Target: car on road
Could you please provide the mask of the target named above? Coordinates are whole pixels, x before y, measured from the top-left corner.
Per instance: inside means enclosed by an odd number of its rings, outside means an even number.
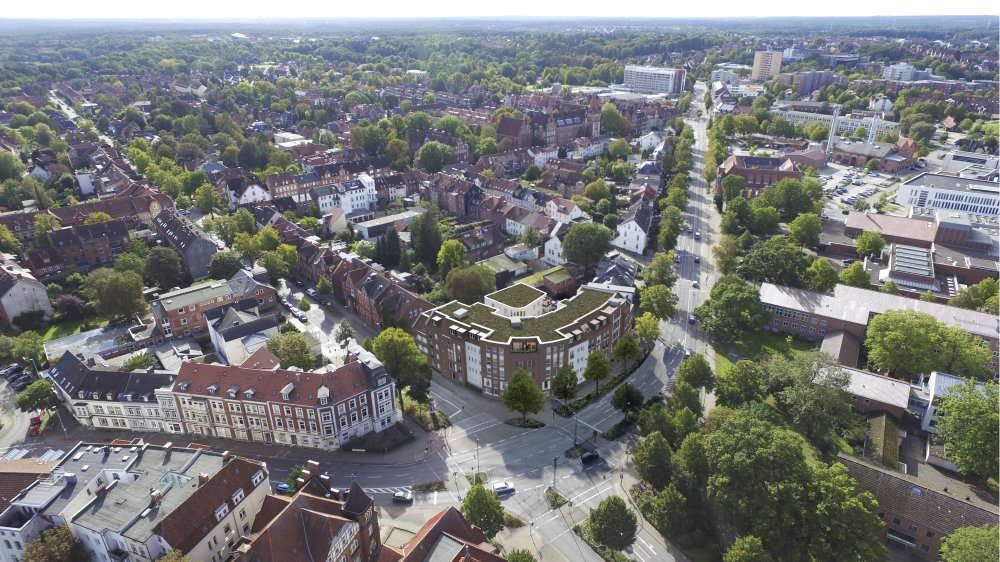
[[[304,285],[303,281],[302,281],[298,279],[294,279],[293,281],[295,285],[299,287],[303,287]]]
[[[700,239],[701,235],[701,233],[702,232],[698,231],[696,232],[695,233],[695,239]]]
[[[689,316],[688,320],[689,324],[694,324],[696,323],[696,319],[693,315],[689,315]]]
[[[694,262],[697,264],[701,263],[700,262],[700,256],[695,256],[694,258]]]
[[[696,280],[695,279],[692,283],[692,287],[696,288],[700,288],[700,285],[698,281]]]
[[[842,265],[844,266],[848,266],[854,263],[856,261],[853,259],[843,259],[842,261]]]
[[[413,503],[413,498],[411,491],[398,491],[392,494],[392,501],[395,503]]]
[[[505,481],[501,481],[493,484],[492,488],[493,492],[499,496],[510,494],[515,492],[514,486],[511,482]]]
[[[286,482],[279,482],[275,487],[275,491],[280,494],[286,494],[290,492],[291,488]]]
[[[583,453],[580,457],[581,462],[584,464],[591,464],[598,461],[600,458],[599,452],[591,450]]]
[[[27,388],[28,384],[27,382],[15,382],[10,385],[12,389],[19,392]]]

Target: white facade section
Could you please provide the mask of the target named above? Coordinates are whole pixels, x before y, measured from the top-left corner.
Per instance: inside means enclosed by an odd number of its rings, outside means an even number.
[[[684,91],[686,71],[682,69],[631,65],[626,65],[624,72],[624,86],[638,92],[671,94],[672,95],[680,95]]]
[[[482,363],[480,346],[466,341],[465,348],[466,368],[467,382],[477,388],[482,388]]]

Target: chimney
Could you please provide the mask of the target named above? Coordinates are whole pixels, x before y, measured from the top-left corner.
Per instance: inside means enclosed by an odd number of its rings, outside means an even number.
[[[198,477],[199,485],[200,486],[208,482],[209,478],[209,476],[205,473],[199,473]]]
[[[330,483],[330,479],[329,475],[324,474],[319,477],[322,483],[328,488],[329,488]]]
[[[164,446],[164,450],[165,454],[169,455],[172,451],[172,446],[173,448],[172,442],[167,442]]]
[[[162,492],[159,490],[153,490],[150,495],[150,507],[158,506],[162,500]]]
[[[301,489],[305,484],[305,480],[301,477],[300,477],[296,479],[295,483],[296,489]]]
[[[95,492],[95,496],[97,497],[101,497],[105,494],[107,490],[107,486],[105,484],[101,484],[96,490]]]
[[[300,476],[302,479],[308,481],[312,475],[312,472],[308,470],[303,470]]]
[[[231,454],[229,450],[227,450],[222,453],[223,458],[223,462],[226,463],[232,458]]]
[[[319,463],[312,460],[308,460],[306,464],[307,469],[309,470],[311,474],[319,474]]]

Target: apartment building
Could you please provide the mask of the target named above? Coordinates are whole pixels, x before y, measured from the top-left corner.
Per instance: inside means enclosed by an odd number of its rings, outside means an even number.
[[[447,377],[479,388],[487,395],[499,398],[515,370],[524,369],[547,394],[555,374],[563,364],[571,365],[581,381],[588,357],[593,350],[609,354],[621,335],[631,328],[633,319],[632,306],[622,295],[583,288],[572,298],[548,304],[543,291],[518,283],[486,296],[485,303],[466,304],[455,301],[422,313],[413,327],[415,342],[428,359],[432,368]]]
[[[173,202],[168,196],[158,193],[148,193],[136,190],[116,197],[81,203],[76,205],[47,209],[43,211],[6,213],[0,216],[0,224],[7,226],[18,240],[25,246],[32,246],[35,241],[34,217],[39,214],[47,214],[55,217],[63,227],[83,225],[90,215],[97,212],[107,213],[114,220],[123,220],[130,231],[152,224],[152,218],[161,212],[164,208],[173,206]]]
[[[112,220],[101,223],[64,227],[48,232],[47,236],[50,249],[62,263],[62,268],[72,266],[83,272],[100,267],[111,267],[117,257],[131,249],[129,231],[123,220]]]
[[[842,74],[836,73],[830,70],[811,70],[791,73],[782,73],[778,76],[778,80],[789,85],[794,88],[799,96],[808,96],[813,92],[824,86],[836,83],[842,83],[846,81],[846,77]]]
[[[766,81],[775,78],[780,72],[783,54],[782,51],[755,51],[754,58],[751,74],[751,81]]]
[[[207,332],[208,326],[205,314],[208,310],[240,303],[240,310],[254,310],[258,313],[267,313],[275,308],[277,301],[277,292],[272,286],[259,282],[244,270],[240,270],[230,280],[196,285],[163,294],[151,303],[151,310],[157,325],[166,338],[196,337]]]
[[[271,443],[331,450],[337,449],[355,437],[381,431],[396,423],[394,383],[374,356],[358,347],[349,350],[352,361],[328,373],[189,363],[183,363],[171,389],[176,406],[164,411],[165,418],[169,423],[180,424],[184,433],[256,442]]]
[[[624,86],[637,92],[650,93],[659,93],[671,95],[680,95],[684,92],[686,75],[685,68],[669,68],[648,66],[626,65],[624,71]]]
[[[38,311],[42,313],[42,318],[46,320],[52,317],[53,310],[44,285],[29,272],[13,261],[0,266],[0,324],[9,328],[13,326],[13,320],[23,314]]]
[[[14,544],[8,551],[11,560],[19,559],[24,546],[49,527],[66,524],[94,560],[111,561],[150,562],[174,550],[179,550],[196,560],[219,562],[226,559],[241,536],[248,534],[269,488],[267,467],[264,463],[198,449],[147,444],[138,440],[96,444],[78,443],[49,473],[19,493],[0,515],[1,539]]]
[[[209,274],[208,266],[212,256],[218,249],[216,243],[212,242],[204,232],[173,209],[168,209],[157,215],[153,220],[155,230],[160,241],[177,252],[185,269],[192,279],[196,281],[207,278]]]
[[[924,173],[901,184],[897,193],[895,201],[897,204],[923,208],[959,211],[975,215],[994,217],[1000,216],[1000,184],[994,181],[989,181],[930,173]]]
[[[648,241],[648,235],[652,224],[654,212],[651,206],[640,200],[633,204],[626,212],[616,227],[617,233],[612,242],[612,246],[640,255],[644,254]]]

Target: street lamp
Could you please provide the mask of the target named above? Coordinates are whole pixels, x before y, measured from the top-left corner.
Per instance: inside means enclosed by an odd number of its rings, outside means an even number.
[[[476,452],[477,467],[476,476],[476,482],[479,483],[480,476],[481,470],[480,464],[479,449],[480,444],[479,443],[479,439],[476,435],[476,443],[477,447]]]

